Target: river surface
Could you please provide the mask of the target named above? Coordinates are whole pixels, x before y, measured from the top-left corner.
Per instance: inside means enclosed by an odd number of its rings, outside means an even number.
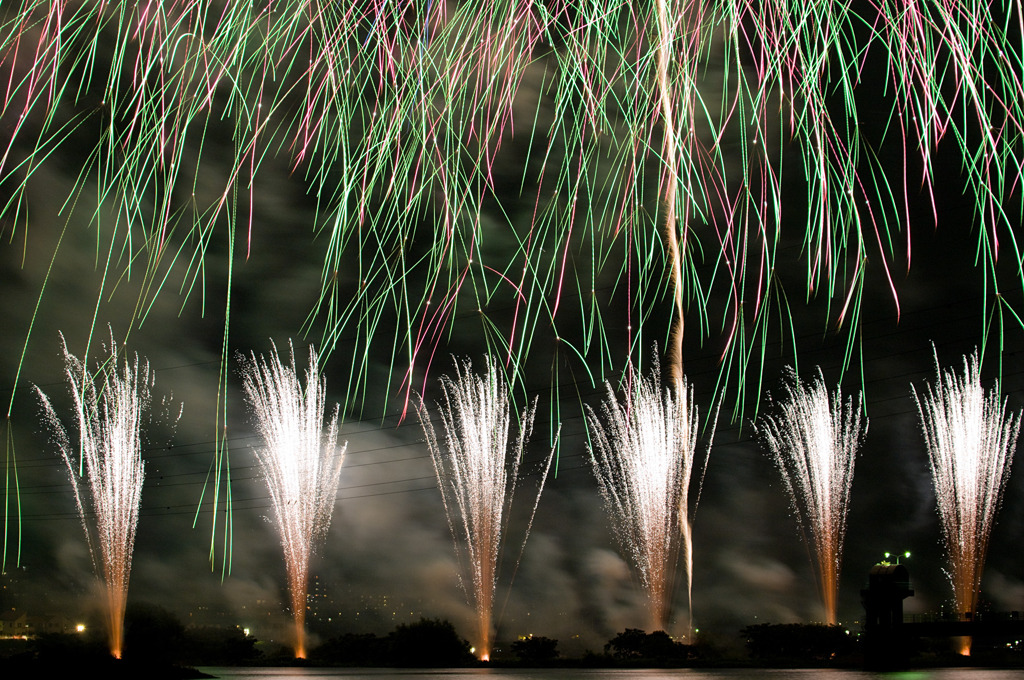
[[[489,668],[467,669],[357,669],[204,667],[199,670],[226,680],[481,680],[485,679],[504,680],[629,680],[635,678],[642,680],[816,680],[820,678],[834,680],[1020,680],[1024,675],[1020,670],[963,669],[951,668],[921,670],[887,673],[880,673],[852,670],[806,669],[513,669]]]

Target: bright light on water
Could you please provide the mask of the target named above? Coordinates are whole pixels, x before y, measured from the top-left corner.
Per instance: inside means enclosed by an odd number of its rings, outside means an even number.
[[[407,680],[411,677],[421,680],[451,680],[455,678],[479,678],[519,680],[635,680],[757,680],[877,680],[881,677],[878,673],[844,669],[723,669],[710,670],[689,668],[685,669],[529,669],[477,668],[455,669],[394,669],[276,668],[217,668],[200,669],[225,680]],[[884,674],[888,680],[1018,680],[1020,670],[969,669],[935,669]]]

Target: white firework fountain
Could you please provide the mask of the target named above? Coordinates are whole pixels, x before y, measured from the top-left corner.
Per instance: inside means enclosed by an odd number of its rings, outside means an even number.
[[[813,542],[819,586],[827,625],[837,624],[838,591],[843,547],[856,453],[867,432],[867,419],[862,420],[861,397],[854,403],[851,397],[844,403],[839,388],[830,400],[820,369],[815,382],[803,383],[790,368],[776,413],[764,416],[758,429],[780,472],[806,540],[808,531]]]
[[[953,371],[942,372],[936,359],[937,384],[927,386],[922,395],[912,388],[918,407],[929,456],[934,488],[949,560],[949,575],[953,588],[955,605],[960,616],[969,617],[975,613],[990,534],[1008,475],[1021,424],[1021,413],[1006,415],[1006,402],[1000,400],[998,384],[988,393],[982,388],[978,356],[964,357],[964,374],[962,378]],[[970,653],[970,637],[959,640],[959,651],[965,655]]]
[[[253,412],[257,430],[263,441],[263,446],[256,449],[256,455],[270,493],[283,549],[295,631],[295,658],[305,658],[305,617],[310,559],[314,551],[326,538],[332,516],[346,445],[337,446],[338,408],[336,404],[331,418],[325,422],[326,380],[320,377],[316,352],[312,346],[304,386],[297,375],[293,348],[290,343],[290,366],[282,365],[275,345],[269,359],[252,355],[244,374],[244,390]]]
[[[608,384],[608,397],[602,408],[603,419],[589,407],[587,417],[593,466],[621,548],[631,561],[647,596],[652,630],[664,630],[668,627],[680,556],[684,560],[688,605],[690,612],[687,634],[692,626],[692,512],[690,508],[690,490],[697,448],[699,420],[692,389],[684,378],[677,383],[675,391],[662,388],[655,369],[650,379],[635,378],[631,392],[621,404]],[[714,436],[712,426],[708,441]]]
[[[510,398],[493,359],[489,356],[483,377],[474,375],[469,361],[460,368],[456,363],[456,379],[440,378],[445,401],[437,405],[445,434],[443,446],[434,430],[425,404],[421,399],[418,409],[440,489],[461,572],[460,582],[477,616],[476,653],[486,662],[490,656],[494,602],[500,555],[511,506],[520,478],[521,463],[535,413],[536,400],[519,415],[519,435],[511,441],[512,415]],[[540,475],[531,513],[523,538],[525,544],[553,457],[553,448]]]
[[[110,356],[92,375],[84,362],[71,354],[61,335],[67,377],[73,403],[78,439],[73,443],[46,395],[37,387],[44,413],[68,470],[96,573],[103,579],[106,592],[106,620],[110,653],[116,658],[121,658],[123,645],[123,626],[144,475],[141,425],[143,415],[150,405],[152,380],[148,362],[119,357],[116,346],[111,339]]]

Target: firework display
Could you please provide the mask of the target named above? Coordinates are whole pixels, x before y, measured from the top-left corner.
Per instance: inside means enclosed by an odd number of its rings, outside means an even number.
[[[860,398],[855,404],[851,398],[844,403],[839,388],[830,398],[819,369],[818,377],[810,384],[801,381],[794,371],[790,371],[776,413],[765,415],[758,428],[780,471],[802,529],[810,533],[815,552],[820,590],[827,624],[837,624],[838,591],[843,548],[856,453],[867,432],[867,420],[863,419]]]
[[[500,556],[512,502],[520,481],[520,469],[527,440],[532,428],[535,406],[527,408],[519,417],[519,434],[511,440],[514,413],[498,365],[489,357],[483,377],[475,375],[469,362],[457,369],[456,379],[442,378],[444,402],[437,405],[445,437],[442,444],[435,432],[425,403],[420,402],[419,411],[462,573],[462,585],[477,615],[477,653],[480,659],[488,661],[491,651],[493,609]],[[539,480],[533,506],[535,512],[554,455],[548,457]],[[525,543],[532,520],[532,512],[523,539]]]
[[[442,614],[473,612],[477,654],[486,659],[530,604],[505,615],[496,595],[509,529],[513,495],[539,480],[524,535],[543,548],[528,594],[547,593],[549,621],[582,621],[592,635],[645,620],[655,630],[685,627],[674,608],[685,590],[693,638],[694,542],[717,538],[696,572],[723,620],[795,620],[816,609],[814,589],[792,606],[794,566],[779,546],[790,526],[762,511],[782,498],[763,482],[775,463],[809,548],[828,624],[844,614],[839,581],[844,549],[858,566],[896,540],[924,541],[911,509],[937,498],[957,612],[975,615],[990,533],[1006,482],[1022,416],[1008,411],[1024,383],[1017,350],[1024,335],[1024,3],[1020,0],[758,0],[359,0],[193,0],[125,3],[24,0],[0,3],[0,276],[4,282],[3,387],[7,405],[2,578],[41,545],[71,545],[48,498],[47,451],[18,407],[36,392],[72,482],[94,567],[106,585],[111,651],[118,657],[146,459],[147,489],[138,556],[220,570],[220,583],[204,593],[227,613],[244,597],[229,584],[239,564],[259,602],[278,602],[281,588],[233,558],[235,529],[273,514],[283,549],[289,602],[279,634],[302,658],[327,626],[314,618],[310,560],[323,547],[331,584],[355,574],[373,583],[357,594],[393,620],[420,607],[390,589],[447,592],[439,570],[402,555],[450,555],[442,504],[459,563]],[[157,452],[140,449],[140,419],[150,404],[150,363],[190,404],[188,443]],[[56,381],[45,343],[59,329],[87,348],[81,359],[62,349],[80,439],[66,432],[44,391]],[[735,435],[711,481],[713,522],[692,522],[709,456],[696,451],[700,426],[712,440],[722,405]],[[906,447],[916,410],[896,376],[929,376],[928,342],[966,357],[963,377],[946,370],[914,398],[925,436]],[[896,516],[892,535],[846,535],[855,460],[859,454],[856,514]],[[175,514],[211,520],[199,560],[193,545],[168,556]],[[300,337],[312,346],[304,381],[293,358],[249,350],[267,337]],[[122,345],[144,346],[148,361],[128,360],[115,347],[95,371],[89,349],[108,322]],[[351,498],[358,507],[352,546],[325,543],[335,505]],[[535,420],[554,448],[534,477],[523,462]],[[558,520],[533,519],[550,470],[557,483]],[[769,376],[800,361],[822,367],[810,382],[789,369],[774,399],[764,388]],[[1011,593],[1022,575],[995,556],[989,579]],[[485,371],[457,362],[454,377],[437,377],[445,355],[486,356]],[[858,400],[826,391],[823,374],[846,383],[859,372]],[[339,419],[362,424],[359,446],[337,445]],[[136,559],[132,590],[163,582]],[[338,495],[343,455],[360,480]],[[251,430],[262,440],[252,466],[227,450],[248,452]],[[981,389],[982,363],[1008,394]],[[873,442],[861,453],[871,408]],[[607,509],[619,551],[599,516]],[[933,479],[919,475],[926,448]],[[327,373],[339,405],[328,409]],[[702,424],[697,403],[716,405]],[[70,548],[59,568],[75,572]]]
[[[139,269],[137,318],[146,318],[156,296],[175,288],[187,297],[205,287],[212,253],[225,253],[229,288],[234,266],[262,245],[259,186],[284,168],[317,208],[308,230],[322,261],[320,297],[307,303],[326,356],[346,337],[357,373],[373,349],[385,349],[407,396],[457,320],[476,309],[480,337],[495,354],[526,358],[536,347],[532,336],[549,327],[569,353],[604,366],[608,307],[619,303],[606,282],[620,269],[644,295],[641,307],[629,310],[627,351],[640,347],[641,323],[670,296],[674,329],[669,362],[675,380],[681,376],[683,317],[690,305],[698,333],[723,328],[723,373],[737,387],[762,364],[747,361],[749,347],[770,340],[773,320],[791,314],[781,265],[805,264],[804,286],[834,303],[842,329],[856,329],[865,284],[878,276],[898,303],[893,268],[911,255],[910,202],[931,193],[938,142],[957,148],[977,219],[981,269],[997,289],[996,258],[1013,220],[1024,118],[1018,2],[821,3],[660,0],[644,3],[370,1],[346,7],[307,0],[258,3],[77,3],[24,1],[0,12],[1,121],[9,135],[0,155],[0,179],[8,189],[0,213],[17,230],[29,231],[29,187],[66,147],[82,160],[70,196],[96,195],[88,220],[109,229],[111,249],[132,255],[104,260],[112,275]],[[796,261],[783,261],[791,223],[805,246]],[[351,381],[351,396],[365,395],[366,378]],[[881,155],[902,157],[899,165],[882,164]],[[569,333],[581,313],[586,329]],[[802,166],[802,180],[782,171]]]
[[[675,384],[675,389],[663,389],[656,372],[650,379],[638,378],[621,404],[610,387],[600,418],[593,410],[588,410],[588,423],[592,441],[591,452],[594,468],[621,547],[635,567],[646,593],[652,630],[666,630],[670,621],[675,580],[680,555],[684,561],[687,595],[692,617],[692,579],[693,553],[691,523],[690,486],[697,455],[697,439],[700,426],[692,389],[684,379]]]
[[[1006,403],[1000,399],[998,385],[987,393],[981,385],[980,369],[977,356],[964,357],[964,369],[962,376],[951,370],[943,372],[936,361],[937,380],[920,394],[912,387],[919,411],[928,451],[935,493],[949,561],[949,574],[958,616],[968,618],[975,615],[990,535],[1008,476],[1021,424],[1021,412],[1006,414]],[[969,653],[970,643],[965,639],[963,653]]]
[[[80,360],[69,352],[62,336],[66,375],[74,406],[77,440],[70,438],[46,394],[36,387],[47,420],[70,476],[78,509],[96,571],[106,586],[106,619],[110,652],[117,659],[122,654],[124,619],[144,476],[144,465],[141,454],[143,443],[141,428],[143,415],[150,405],[152,380],[147,362],[125,357],[123,363],[112,340],[109,359],[100,365],[95,374]]]
[[[325,539],[331,521],[346,445],[337,446],[338,409],[325,421],[326,380],[321,378],[316,351],[312,346],[304,385],[297,375],[294,350],[290,345],[291,358],[289,366],[282,364],[275,346],[269,359],[251,356],[245,372],[244,390],[253,412],[257,429],[264,444],[255,451],[270,493],[285,560],[292,613],[295,626],[295,658],[306,658],[305,623],[310,560],[315,547]]]

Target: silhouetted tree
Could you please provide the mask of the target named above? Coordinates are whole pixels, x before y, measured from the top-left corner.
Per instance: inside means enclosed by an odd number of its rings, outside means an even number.
[[[192,665],[237,665],[251,662],[260,656],[260,652],[256,649],[257,638],[245,635],[244,631],[236,627],[198,627],[185,630],[185,652],[183,656],[185,663]]]
[[[317,663],[325,663],[358,666],[385,666],[391,664],[390,640],[369,633],[363,634],[348,633],[341,636],[330,638],[310,652],[310,660]]]
[[[642,648],[642,657],[650,659],[678,659],[687,657],[689,649],[687,645],[675,641],[664,631],[658,630],[647,635]]]
[[[678,660],[687,658],[691,648],[687,645],[675,641],[664,631],[658,631],[648,634],[640,629],[627,629],[609,641],[604,648],[606,654],[610,654],[620,660],[638,659],[657,660]]]
[[[523,663],[548,663],[558,657],[559,653],[557,648],[558,642],[557,640],[541,636],[532,636],[512,642],[511,650]]]
[[[111,657],[109,649],[104,636],[90,637],[75,633],[47,633],[39,636],[29,644],[30,655],[46,662],[63,663],[70,665],[94,665]],[[16,674],[9,677],[18,677]]]
[[[605,653],[610,653],[615,657],[620,659],[633,658],[639,658],[641,655],[641,650],[647,634],[641,629],[637,629],[627,628],[606,643],[604,647]]]
[[[185,628],[175,614],[159,606],[145,603],[129,604],[126,610],[124,622],[124,659],[135,661],[143,661],[149,664],[162,664],[166,665],[180,663],[185,640]]]
[[[847,633],[842,626],[834,625],[800,624],[766,624],[748,626],[741,630],[741,634],[746,640],[747,649],[752,657],[759,660],[789,660],[825,662],[853,654],[856,650],[857,643],[855,638]]]
[[[446,620],[420,618],[418,623],[400,625],[388,636],[392,664],[398,666],[433,667],[455,666],[464,665],[473,661],[469,643],[458,635],[453,625]]]

